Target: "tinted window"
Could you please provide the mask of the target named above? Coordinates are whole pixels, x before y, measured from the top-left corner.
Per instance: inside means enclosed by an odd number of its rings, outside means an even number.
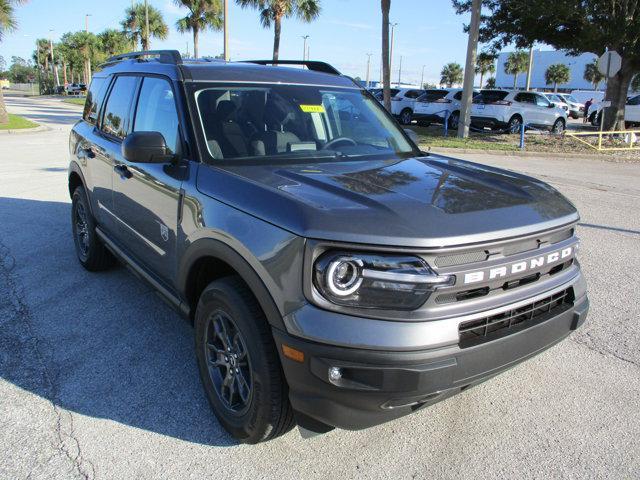
[[[536,102],[535,96],[531,94],[527,93],[518,93],[514,98],[515,101],[522,103],[526,103],[535,104]]]
[[[632,98],[628,100],[627,105],[635,106],[640,105],[640,95],[637,96]]]
[[[104,98],[104,90],[107,84],[107,78],[94,78],[91,83],[87,96],[83,113],[83,119],[95,126],[99,110]],[[77,84],[72,84],[71,87],[77,87]]]
[[[546,98],[540,95],[535,95],[535,100],[537,105],[543,107],[549,107],[551,104],[551,102]]]
[[[179,124],[173,91],[168,81],[159,78],[147,77],[143,81],[139,97],[135,118],[134,131],[155,131],[159,132],[164,136],[167,146],[175,154],[179,149]]]
[[[406,92],[404,96],[407,98],[413,99],[419,97],[423,92],[424,91],[416,90],[410,90]]]
[[[138,81],[138,77],[128,76],[118,76],[109,95],[106,105],[102,123],[102,130],[107,133],[123,139],[129,132],[129,116],[130,108]]]
[[[428,90],[426,93],[418,97],[418,101],[423,102],[429,103],[445,97],[449,92],[446,90]]]
[[[492,103],[503,100],[506,98],[509,92],[508,91],[492,90],[482,90],[476,98],[476,102],[481,103]]]
[[[392,89],[394,88],[390,89],[390,97],[394,97],[398,94],[400,90],[398,89]]]

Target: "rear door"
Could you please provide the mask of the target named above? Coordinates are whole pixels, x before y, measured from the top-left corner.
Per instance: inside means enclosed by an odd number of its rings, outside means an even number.
[[[625,109],[625,121],[634,123],[635,124],[640,124],[640,95],[631,98],[627,103]]]
[[[114,211],[120,222],[119,237],[130,253],[161,279],[169,283],[174,279],[176,264],[176,239],[182,170],[177,161],[173,163],[132,163],[119,156],[114,174]],[[179,128],[179,119],[174,90],[171,82],[167,78],[156,76],[145,76],[142,80],[137,101],[134,105],[134,112],[131,131],[156,131],[162,134],[169,149],[179,157],[182,151],[182,143]]]

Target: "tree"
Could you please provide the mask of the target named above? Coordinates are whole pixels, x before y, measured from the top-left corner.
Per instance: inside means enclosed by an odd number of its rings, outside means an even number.
[[[129,51],[130,44],[125,33],[116,29],[106,29],[97,35],[100,45],[100,51],[107,57],[123,53]]]
[[[445,65],[441,72],[441,78],[440,83],[450,88],[455,84],[460,84],[463,80],[463,69],[461,65],[457,63],[453,62]]]
[[[34,80],[35,72],[33,65],[32,65],[24,59],[20,57],[13,56],[11,60],[12,63],[8,71],[8,76],[9,80],[13,83],[28,83]]]
[[[79,32],[71,33],[65,35],[66,39],[71,49],[75,50],[80,53],[83,63],[83,79],[84,83],[89,84],[91,80],[92,68],[92,64],[95,65],[101,57],[100,47],[100,43],[97,36],[90,32],[80,31]]]
[[[0,41],[3,41],[4,33],[8,31],[12,31],[18,26],[14,16],[14,5],[25,2],[22,0],[0,0]],[[6,124],[9,120],[3,96],[2,90],[0,87],[0,124]]]
[[[584,66],[585,68],[583,78],[594,85],[594,90],[599,90],[599,84],[606,78],[602,74],[598,69],[597,63],[598,62],[594,61]]]
[[[496,81],[495,77],[490,77],[487,81],[485,85],[485,88],[489,89],[493,89],[496,88]]]
[[[518,75],[527,71],[528,67],[529,56],[527,52],[521,50],[510,53],[504,65],[504,70],[506,74],[514,76],[514,80],[513,89],[517,89],[517,83]]]
[[[554,92],[557,92],[557,85],[560,84],[568,83],[570,79],[570,70],[568,66],[564,64],[554,64],[549,66],[545,72],[545,81],[547,85],[553,84]]]
[[[270,28],[273,22],[274,29],[273,61],[276,62],[279,57],[279,49],[281,33],[281,23],[284,18],[288,18],[295,17],[305,22],[309,23],[318,17],[321,9],[320,4],[320,0],[236,0],[239,5],[244,8],[248,7],[256,9],[260,11],[260,22],[264,28]]]
[[[606,108],[604,129],[624,130],[624,111],[628,89],[632,79],[640,70],[640,9],[637,1],[629,0],[614,1],[610,0],[537,0],[533,2],[523,2],[519,0],[483,0],[485,11],[482,20],[480,40],[491,43],[494,49],[513,44],[522,49],[538,42],[547,44],[573,55],[589,52],[602,53],[606,48],[617,51],[623,57],[620,71],[608,80],[605,100],[611,102],[611,106]],[[452,0],[459,14],[470,11],[471,0]]]
[[[1,54],[0,57],[0,72],[3,72],[6,68],[6,62],[3,56]]]
[[[148,5],[148,14],[149,28],[148,37],[146,33],[145,8],[144,3],[137,3],[131,7],[128,7],[125,11],[125,18],[121,23],[124,30],[132,42],[135,50],[140,40],[143,50],[150,50],[150,37],[161,39],[167,39],[169,29],[160,11],[151,5]]]
[[[191,31],[193,33],[194,51],[194,57],[198,59],[199,55],[198,48],[199,32],[210,28],[214,30],[221,30],[223,26],[223,14],[220,0],[174,0],[177,5],[189,9],[189,14],[176,22],[176,26],[179,32],[184,33]]]
[[[389,27],[389,17],[391,0],[381,0],[382,20],[382,56],[381,60],[382,64],[383,99],[383,104],[388,111],[391,111],[390,80],[390,66],[389,62],[390,58]]]
[[[480,88],[482,88],[483,80],[484,75],[488,73],[495,73],[495,67],[496,55],[491,53],[486,52],[482,52],[478,54],[476,61],[475,73],[480,75]]]

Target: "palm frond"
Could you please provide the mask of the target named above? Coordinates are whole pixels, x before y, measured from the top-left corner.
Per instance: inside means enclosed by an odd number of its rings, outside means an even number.
[[[297,17],[301,20],[305,22],[310,22],[317,18],[321,11],[321,6],[319,0],[297,0],[295,6],[295,13]]]

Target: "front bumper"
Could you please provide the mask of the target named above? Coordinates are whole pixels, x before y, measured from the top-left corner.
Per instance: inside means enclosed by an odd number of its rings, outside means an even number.
[[[479,383],[539,353],[562,340],[585,321],[590,304],[584,291],[569,307],[560,313],[530,327],[500,338],[462,349],[458,344],[417,351],[389,351],[340,347],[305,340],[274,329],[274,335],[290,391],[289,397],[301,426],[320,432],[326,426],[354,430],[370,427],[400,417],[437,402]],[[305,353],[304,362],[299,363],[282,355],[283,343]],[[343,377],[333,381],[328,378],[330,367],[339,367]]]
[[[419,122],[423,122],[438,123],[442,124],[444,121],[444,115],[440,115],[433,113],[420,113],[414,112],[413,119]]]

